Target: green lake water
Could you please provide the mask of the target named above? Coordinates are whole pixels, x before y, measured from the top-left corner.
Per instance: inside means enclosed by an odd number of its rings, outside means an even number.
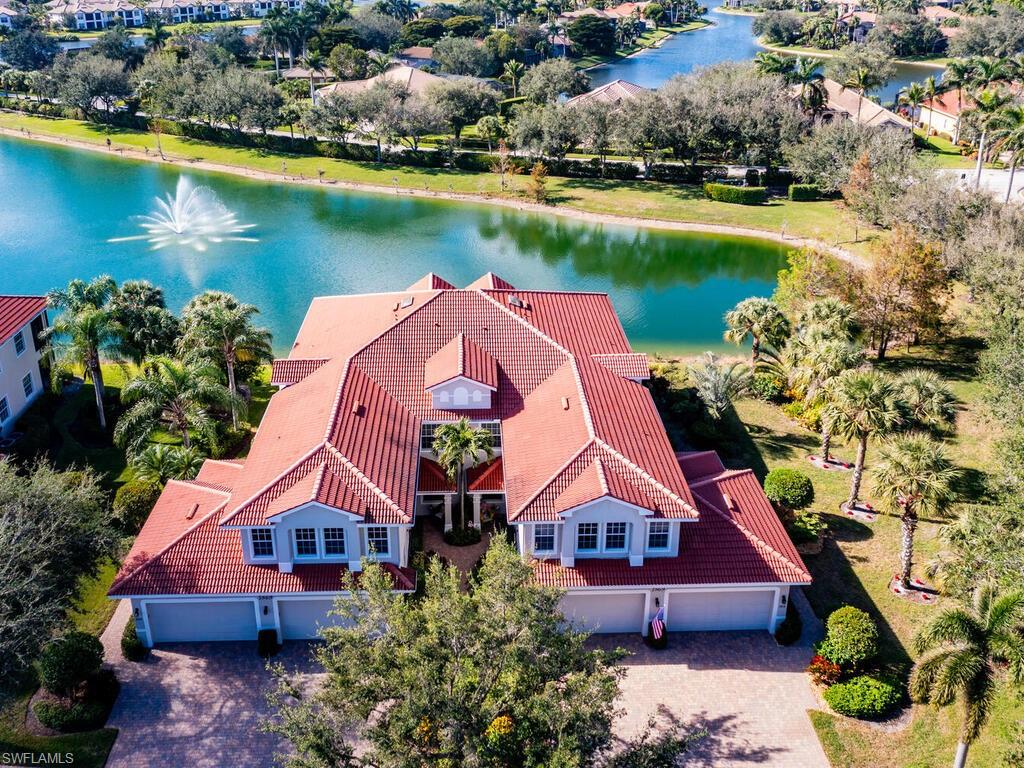
[[[460,286],[491,270],[521,288],[608,292],[636,349],[673,354],[724,349],[722,314],[745,296],[770,296],[786,250],[781,244],[753,239],[586,223],[551,215],[520,213],[492,206],[256,182],[225,175],[187,171],[0,137],[0,293],[42,293],[73,278],[109,274],[119,281],[142,277],[164,288],[170,308],[178,311],[193,294],[208,288],[227,290],[262,309],[261,321],[273,331],[275,349],[281,354],[289,348],[312,296],[403,289],[430,270]],[[154,211],[156,197],[173,193],[182,172],[194,185],[205,187],[241,222],[256,225],[245,233],[259,241],[212,243],[205,253],[178,244],[156,251],[145,241],[108,242],[141,233],[139,216]]]

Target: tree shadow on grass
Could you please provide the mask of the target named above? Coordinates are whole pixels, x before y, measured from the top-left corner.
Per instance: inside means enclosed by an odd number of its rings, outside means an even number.
[[[879,367],[891,373],[896,374],[915,369],[930,370],[945,380],[968,382],[977,379],[980,352],[984,349],[984,344],[980,339],[972,337],[956,337],[944,341],[941,346],[935,345],[924,345],[911,348],[907,353],[876,363]]]

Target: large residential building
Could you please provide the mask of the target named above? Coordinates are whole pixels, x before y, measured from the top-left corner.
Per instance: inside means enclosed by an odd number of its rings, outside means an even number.
[[[616,107],[623,103],[632,101],[641,94],[649,90],[641,86],[622,79],[617,79],[606,84],[587,92],[573,97],[567,100],[565,104],[578,106],[586,103],[601,102]]]
[[[908,132],[912,130],[912,123],[900,115],[859,94],[855,89],[845,87],[838,82],[825,77],[821,84],[824,91],[826,101],[818,117],[820,122],[828,123],[838,118],[855,122],[867,126],[899,130]],[[801,86],[793,86],[791,92],[796,96],[800,96]]]
[[[0,295],[0,438],[7,438],[15,429],[17,419],[41,393],[46,385],[40,367],[40,358],[43,345],[40,336],[47,323],[45,297]]]
[[[277,387],[245,461],[207,461],[194,482],[169,482],[110,589],[111,597],[130,600],[143,642],[254,639],[260,629],[274,629],[280,640],[316,637],[347,572],[359,572],[363,557],[384,562],[398,592],[415,590],[416,575],[410,564],[410,530],[418,522],[451,528],[458,491],[435,461],[431,450],[436,426],[465,417],[493,434],[495,456],[468,472],[467,519],[477,527],[492,517],[507,520],[523,555],[530,558],[539,582],[566,590],[562,608],[576,622],[595,631],[642,633],[660,608],[670,630],[775,629],[785,615],[790,587],[809,583],[810,576],[751,470],[726,470],[715,453],[676,454],[644,381],[650,376],[647,357],[632,350],[607,294],[518,289],[490,273],[461,290],[431,273],[404,291],[315,298],[287,358],[275,361],[271,380]]]
[[[167,23],[208,22],[242,18],[262,18],[275,6],[295,11],[301,10],[304,0],[153,0],[141,5],[125,0],[50,0],[45,5],[48,23],[55,27],[65,27],[80,31],[103,30],[116,23],[132,28],[146,26],[146,15],[158,15]]]

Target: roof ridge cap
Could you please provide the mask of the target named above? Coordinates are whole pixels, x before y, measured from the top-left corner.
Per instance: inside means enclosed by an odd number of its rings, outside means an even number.
[[[241,469],[244,467],[244,463],[239,463],[235,460],[222,459],[206,458],[203,463],[211,462],[219,465],[231,467],[237,469]]]
[[[702,495],[694,491],[694,495],[721,517],[736,527],[747,538],[757,546],[764,549],[769,554],[795,568],[810,579],[812,575],[803,567],[799,566],[760,537],[711,502]]]
[[[227,499],[219,505],[215,507],[208,513],[193,524],[148,559],[133,570],[127,573],[123,577],[115,578],[108,590],[108,594],[118,585],[124,583],[141,572],[172,547],[177,544],[201,525],[208,521],[211,517],[219,513],[227,504]]]
[[[604,496],[610,495],[610,491],[605,473],[603,464],[599,456],[594,458],[593,462],[598,475],[599,482]]]
[[[350,460],[336,447],[329,442],[325,444],[326,450],[330,453],[346,467],[350,469],[355,475],[358,480],[370,491],[389,506],[395,511],[404,516],[409,517],[410,515],[404,510],[380,488],[360,469]]]
[[[596,442],[614,457],[631,469],[637,471],[644,480],[652,485],[691,512],[699,516],[699,510],[694,509],[687,501],[655,478],[645,469],[600,438],[595,438]]]
[[[237,515],[246,507],[266,492],[279,481],[293,471],[304,462],[312,458],[316,453],[324,448],[326,444],[324,441],[316,444],[308,451],[284,470],[262,486],[245,500],[236,506],[227,517],[220,521],[220,525],[228,522]]]
[[[692,481],[688,481],[688,486],[692,489],[699,486],[703,486],[726,477],[734,477],[747,474],[753,474],[753,470],[749,468],[734,469],[724,468],[723,470],[699,476]]]

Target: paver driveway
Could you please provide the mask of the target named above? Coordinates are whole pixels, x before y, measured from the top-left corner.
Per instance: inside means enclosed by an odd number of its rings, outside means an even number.
[[[627,712],[616,728],[623,739],[632,736],[653,716],[709,731],[686,761],[687,766],[756,766],[788,768],[829,768],[806,712],[816,704],[804,670],[810,655],[808,640],[792,648],[780,648],[767,633],[696,633],[671,635],[669,649],[653,652],[632,636],[602,636],[593,641],[604,647],[620,645],[631,651],[620,707]],[[252,643],[219,643],[165,646],[153,653],[147,663],[133,664],[121,660],[117,639],[128,613],[123,603],[104,636],[110,662],[115,665],[123,687],[108,724],[121,730],[108,762],[108,768],[255,768],[271,766],[282,745],[275,737],[260,733],[257,725],[269,713],[264,697],[271,680]],[[309,670],[307,643],[289,643],[277,658],[291,668]]]

